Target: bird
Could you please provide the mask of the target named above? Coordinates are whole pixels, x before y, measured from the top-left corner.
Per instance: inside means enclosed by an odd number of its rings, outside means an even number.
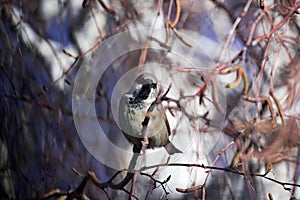
[[[156,103],[158,94],[157,80],[155,76],[149,73],[143,73],[136,78],[128,92],[122,95],[119,105],[119,111],[118,118],[120,127],[125,137],[129,143],[133,144],[133,153],[140,153],[144,144],[148,150],[161,147],[165,148],[169,155],[182,152],[171,143],[169,139],[171,132],[168,120],[164,109],[162,105]]]

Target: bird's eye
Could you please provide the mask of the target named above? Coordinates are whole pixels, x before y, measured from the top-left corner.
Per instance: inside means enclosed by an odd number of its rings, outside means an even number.
[[[139,94],[138,95],[140,99],[144,99],[143,100],[148,98],[150,93],[151,89],[152,86],[150,84],[146,84],[144,85],[143,85],[141,89]]]
[[[140,100],[144,100],[148,98],[151,91],[152,85],[150,84],[144,84],[140,90],[139,91],[136,97],[136,99]]]
[[[157,87],[156,83],[153,83],[152,86],[152,88],[156,89]]]

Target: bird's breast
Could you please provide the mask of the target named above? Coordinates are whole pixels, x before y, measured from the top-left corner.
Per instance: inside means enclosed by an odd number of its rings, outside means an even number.
[[[148,148],[151,148],[163,146],[169,143],[169,130],[168,123],[165,121],[167,120],[164,109],[161,105],[157,105],[153,107],[150,112],[148,110],[151,105],[150,103],[144,104],[142,103],[130,104],[128,100],[124,106],[120,108],[120,113],[118,114],[124,115],[120,118],[123,119],[122,126],[122,130],[129,135],[130,142],[135,143],[134,137],[140,138],[141,140],[145,137],[149,138]],[[146,117],[150,117],[148,123],[143,131],[143,123]]]

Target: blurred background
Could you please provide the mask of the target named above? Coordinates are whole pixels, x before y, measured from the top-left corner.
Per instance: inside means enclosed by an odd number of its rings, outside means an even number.
[[[106,136],[116,145],[128,150],[130,146],[124,139],[115,121],[112,109],[114,88],[123,75],[142,64],[157,62],[162,64],[158,74],[160,83],[165,90],[171,82],[173,87],[169,97],[180,98],[180,90],[185,96],[195,94],[204,83],[209,83],[204,103],[213,105],[218,112],[209,114],[209,120],[222,125],[215,130],[207,129],[203,123],[204,110],[197,111],[202,94],[194,95],[185,112],[181,109],[167,113],[176,143],[180,146],[188,140],[192,149],[174,162],[181,163],[194,163],[220,167],[210,173],[198,167],[167,167],[147,172],[156,180],[164,181],[172,174],[170,182],[161,184],[148,177],[139,175],[135,178],[134,196],[140,199],[273,199],[299,199],[299,151],[300,87],[298,80],[300,76],[299,37],[300,28],[299,1],[293,0],[243,1],[225,0],[186,1],[170,0],[84,0],[19,0],[0,1],[0,112],[1,116],[0,147],[0,199],[49,199],[66,198],[66,194],[79,186],[84,178],[73,171],[86,175],[87,171],[93,171],[101,182],[109,180],[116,172],[115,168],[108,167],[87,149],[79,137],[73,118],[72,102],[74,85],[80,69],[100,69],[108,61],[102,56],[101,44],[117,55],[116,60],[108,64],[99,78],[95,92],[95,104],[98,121],[104,129]],[[156,42],[156,49],[139,49],[117,56],[118,49],[128,48],[141,43],[141,36],[130,32],[127,42],[117,43],[116,47],[107,42],[117,38],[116,34],[142,27],[166,28],[171,36],[166,44],[166,34],[155,35],[151,40]],[[91,199],[127,199],[131,196],[124,191],[108,188],[100,189],[90,181],[84,188],[84,197]],[[218,79],[218,95],[214,96],[212,79]],[[129,158],[118,158],[119,166],[127,165]],[[178,187],[195,189],[185,193],[178,191]],[[227,85],[239,79],[243,80],[236,86]],[[203,183],[206,190],[194,187]],[[225,71],[237,65],[237,71]],[[267,171],[269,180],[261,176]],[[186,140],[181,140],[182,134],[187,134]],[[246,80],[250,88],[245,92]],[[192,39],[200,44],[189,44]],[[129,183],[124,189],[131,191]],[[195,113],[202,117],[192,117]],[[109,148],[106,154],[111,157]],[[146,46],[146,39],[142,44]]]

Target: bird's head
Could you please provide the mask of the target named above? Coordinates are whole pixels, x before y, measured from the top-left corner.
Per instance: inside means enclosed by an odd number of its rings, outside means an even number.
[[[134,82],[129,92],[130,93],[132,94],[132,98],[131,98],[129,103],[133,104],[144,103],[150,104],[156,100],[158,91],[157,88],[157,80],[155,76],[151,74],[147,73],[142,73],[144,74],[139,75]]]

